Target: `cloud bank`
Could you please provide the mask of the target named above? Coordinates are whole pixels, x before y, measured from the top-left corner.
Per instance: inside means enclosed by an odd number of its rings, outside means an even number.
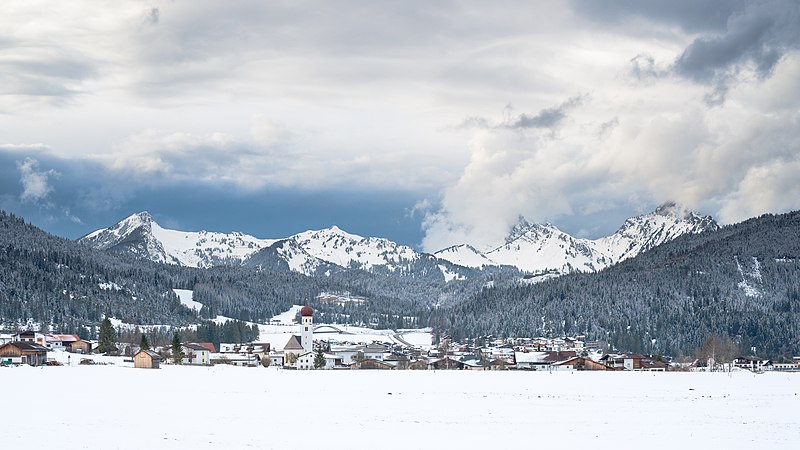
[[[248,0],[233,3],[153,1],[107,5],[81,0],[60,3],[12,0],[0,4],[0,152],[12,155],[11,143],[44,142],[56,166],[46,166],[40,153],[12,150],[19,169],[0,182],[3,205],[61,203],[55,169],[65,182],[94,169],[111,180],[126,180],[122,188],[106,190],[104,183],[89,183],[72,190],[87,206],[69,211],[109,211],[139,200],[161,201],[152,194],[170,186],[189,185],[240,196],[265,191],[363,192],[375,197],[400,192],[423,208],[424,249],[433,250],[464,241],[486,246],[502,238],[521,213],[531,219],[566,224],[587,235],[609,232],[608,225],[671,198],[730,222],[765,212],[778,212],[800,207],[796,192],[800,91],[800,4],[792,0],[587,0],[493,3],[469,1],[375,3],[357,0],[336,3],[305,1],[279,3]]]

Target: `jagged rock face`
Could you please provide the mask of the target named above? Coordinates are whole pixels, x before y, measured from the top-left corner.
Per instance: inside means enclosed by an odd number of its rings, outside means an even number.
[[[512,265],[526,272],[539,273],[593,272],[636,255],[684,234],[715,230],[720,228],[710,216],[702,216],[673,202],[667,202],[651,213],[627,219],[620,229],[612,235],[593,240],[576,238],[549,224],[532,224],[521,217],[502,244],[486,252],[481,252],[471,246],[464,244],[436,252],[436,256],[467,267],[479,267],[489,265]]]

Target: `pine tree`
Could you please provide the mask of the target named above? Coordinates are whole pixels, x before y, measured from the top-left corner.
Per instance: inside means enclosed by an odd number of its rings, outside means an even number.
[[[145,333],[141,335],[140,348],[143,350],[149,350],[150,348],[149,342]]]
[[[99,342],[98,351],[102,353],[116,351],[117,349],[115,344],[116,340],[116,332],[113,327],[109,318],[107,316],[101,323],[99,334]]]
[[[319,369],[324,368],[326,363],[322,349],[318,349],[316,353],[316,355],[314,359],[314,367],[315,369]]]
[[[178,365],[182,364],[183,354],[181,345],[181,341],[178,333],[174,333],[172,343],[172,352],[173,362]]]

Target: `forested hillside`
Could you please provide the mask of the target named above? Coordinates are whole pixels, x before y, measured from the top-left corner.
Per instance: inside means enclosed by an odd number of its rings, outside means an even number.
[[[178,268],[104,254],[67,240],[50,235],[14,216],[0,211],[0,317],[5,324],[30,320],[52,324],[59,331],[76,332],[81,325],[97,325],[106,314],[130,323],[182,325],[193,321],[195,314],[181,305],[171,288],[184,287],[187,279],[186,274]]]
[[[294,304],[312,304],[319,312],[318,320],[371,325],[381,327],[426,326],[431,309],[436,305],[449,305],[473,293],[489,274],[478,276],[471,280],[445,283],[439,279],[395,277],[355,269],[331,273],[327,276],[311,277],[287,270],[281,265],[260,264],[253,267],[218,267],[203,269],[156,263],[145,258],[93,249],[89,246],[50,235],[12,215],[0,211],[0,326],[24,325],[28,321],[44,323],[62,332],[82,332],[83,327],[97,325],[105,315],[133,324],[185,325],[220,316],[263,323]],[[193,289],[196,301],[205,305],[198,315],[181,305],[172,288]],[[322,292],[363,297],[366,301],[358,303],[338,302],[320,302],[317,298]]]
[[[311,304],[318,312],[317,321],[368,325],[393,328],[430,326],[457,339],[490,334],[506,336],[563,335],[586,334],[589,339],[605,340],[622,349],[673,354],[690,353],[711,333],[730,335],[744,350],[754,346],[761,353],[784,354],[800,352],[800,213],[769,215],[706,233],[686,235],[595,274],[572,274],[536,284],[524,280],[518,271],[507,268],[476,270],[467,279],[444,282],[437,278],[400,277],[354,269],[332,271],[326,276],[309,276],[288,270],[281,264],[267,264],[267,258],[255,267],[217,267],[202,269],[156,263],[146,259],[100,251],[78,243],[52,236],[12,215],[0,212],[0,323],[7,327],[32,321],[45,324],[63,332],[75,332],[97,324],[107,315],[132,324],[188,325],[221,316],[262,323],[294,304]],[[173,292],[173,288],[194,289],[194,300],[205,305],[198,314],[182,306]]]
[[[457,337],[491,334],[511,336],[587,334],[590,339],[601,339],[627,350],[675,354],[692,352],[711,333],[730,335],[744,350],[754,346],[759,353],[776,354],[798,353],[800,349],[800,211],[782,215],[767,215],[715,231],[694,235],[686,235],[598,273],[569,275],[534,285],[486,288],[467,301],[450,309],[438,311],[431,321]]]

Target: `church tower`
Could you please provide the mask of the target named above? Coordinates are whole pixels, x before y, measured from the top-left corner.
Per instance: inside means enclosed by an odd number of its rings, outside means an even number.
[[[301,331],[301,344],[304,354],[313,352],[313,318],[314,310],[309,306],[307,305],[302,307],[300,311],[302,328]]]

